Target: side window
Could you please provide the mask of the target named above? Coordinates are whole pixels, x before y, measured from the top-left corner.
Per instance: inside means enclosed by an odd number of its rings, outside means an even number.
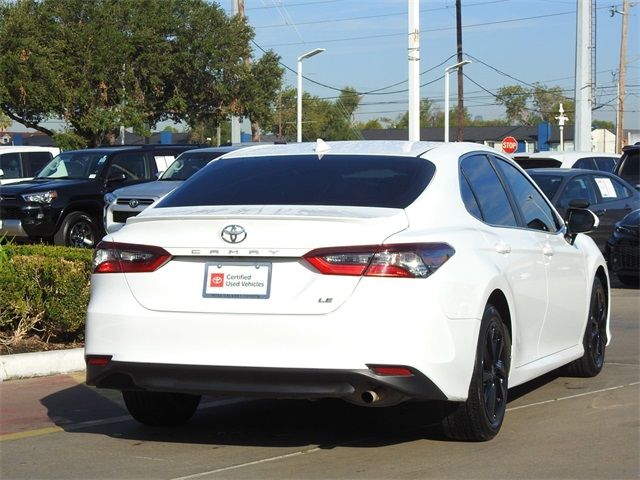
[[[572,167],[573,168],[587,169],[592,170],[596,169],[596,166],[594,162],[593,158],[583,158],[577,161],[576,161]]]
[[[23,161],[25,164],[25,169],[29,172],[27,176],[34,176],[38,174],[42,169],[53,157],[51,153],[47,152],[24,152],[22,155]]]
[[[8,179],[19,178],[24,177],[23,170],[21,162],[19,153],[6,153],[1,155],[0,156],[0,167],[3,171],[3,179]]]
[[[467,179],[482,215],[482,219],[489,224],[501,226],[517,226],[517,222],[507,195],[495,171],[489,162],[488,158],[484,155],[473,155],[464,158],[461,163],[461,168],[463,176]],[[474,214],[472,210],[470,214]]]
[[[464,203],[468,212],[478,219],[483,220],[483,216],[476,199],[472,191],[468,181],[465,176],[461,172],[460,179],[460,184],[461,196]]]
[[[616,162],[615,158],[609,157],[596,157],[595,160],[598,170],[603,171],[609,172],[613,172],[614,168],[615,168]]]
[[[142,180],[151,178],[144,152],[140,151],[141,152],[126,152],[115,155],[110,168],[108,178],[120,175],[125,175],[125,181],[131,181]]]
[[[573,178],[566,184],[558,200],[558,207],[565,209],[568,208],[571,200],[578,199],[587,200],[590,205],[599,203],[598,199],[594,192],[592,184],[588,176],[582,175]]]
[[[602,203],[610,202],[626,198],[631,196],[632,192],[621,183],[615,179],[607,177],[594,176],[594,181],[596,185],[598,193],[601,198]]]
[[[552,232],[558,231],[561,225],[557,217],[548,203],[529,180],[519,171],[507,162],[494,157],[496,165],[504,177],[510,188],[527,228]]]

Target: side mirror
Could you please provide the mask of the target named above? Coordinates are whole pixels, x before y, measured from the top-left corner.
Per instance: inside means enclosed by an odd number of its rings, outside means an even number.
[[[572,246],[578,233],[586,233],[596,230],[599,224],[599,218],[591,211],[585,208],[579,208],[571,206],[567,211],[566,216],[566,221],[567,229],[566,238]]]
[[[571,199],[569,203],[569,207],[579,209],[587,209],[590,205],[589,201],[585,199]]]

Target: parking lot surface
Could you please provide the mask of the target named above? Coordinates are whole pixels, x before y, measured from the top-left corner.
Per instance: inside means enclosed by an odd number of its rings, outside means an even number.
[[[615,288],[612,297],[612,344],[608,347],[604,371],[592,379],[569,378],[551,374],[511,391],[506,420],[498,437],[486,443],[447,442],[435,427],[438,412],[427,404],[409,403],[390,408],[360,408],[338,401],[276,401],[206,398],[191,422],[182,427],[170,429],[143,427],[127,415],[118,392],[92,389],[83,384],[84,373],[8,381],[0,384],[0,475],[3,479],[104,478],[202,479],[227,478],[383,479],[392,478],[444,478],[628,479],[640,477],[640,344],[639,329],[640,295],[637,289]]]

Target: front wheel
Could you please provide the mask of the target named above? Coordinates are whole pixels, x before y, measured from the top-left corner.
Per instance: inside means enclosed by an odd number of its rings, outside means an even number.
[[[606,324],[608,309],[608,301],[606,293],[601,280],[597,276],[593,283],[590,303],[587,323],[583,339],[584,353],[582,357],[574,361],[566,366],[567,375],[579,377],[593,377],[599,374],[603,367],[605,355],[605,349],[607,341]]]
[[[123,391],[122,393],[125,404],[132,417],[141,423],[151,426],[172,426],[184,423],[192,417],[196,410],[201,400],[201,396],[187,394],[167,392],[133,391]]]
[[[445,435],[450,438],[458,440],[475,441],[486,441],[494,437],[500,430],[506,412],[508,384],[508,374],[510,366],[511,338],[498,310],[493,305],[487,305],[482,318],[474,368],[467,400],[454,406],[452,410],[444,417],[442,423]]]
[[[83,212],[72,212],[65,217],[59,229],[54,236],[54,243],[58,245],[85,248],[93,248],[98,240],[98,228],[95,221],[87,214]]]

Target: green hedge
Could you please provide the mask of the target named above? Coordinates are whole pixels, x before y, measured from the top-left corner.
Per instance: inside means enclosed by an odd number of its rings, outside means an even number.
[[[6,345],[15,344],[25,337],[37,336],[44,341],[66,342],[82,340],[89,296],[92,250],[78,249],[45,245],[19,245],[8,243],[0,245],[0,342]]]

